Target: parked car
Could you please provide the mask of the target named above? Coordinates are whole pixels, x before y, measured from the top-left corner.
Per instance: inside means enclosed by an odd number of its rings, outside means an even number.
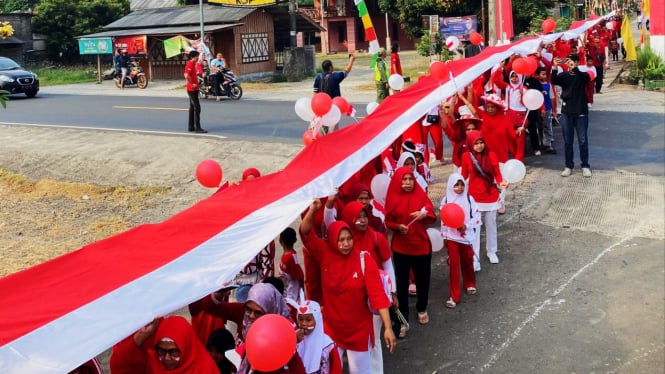
[[[5,90],[12,94],[18,94],[23,93],[28,97],[32,97],[36,96],[39,90],[39,80],[36,74],[24,69],[12,59],[4,57],[0,57],[0,90]]]

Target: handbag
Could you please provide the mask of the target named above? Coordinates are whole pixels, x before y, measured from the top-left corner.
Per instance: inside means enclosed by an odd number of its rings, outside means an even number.
[[[440,119],[440,115],[436,114],[428,114],[426,117],[426,121],[431,124],[434,124],[439,123]]]

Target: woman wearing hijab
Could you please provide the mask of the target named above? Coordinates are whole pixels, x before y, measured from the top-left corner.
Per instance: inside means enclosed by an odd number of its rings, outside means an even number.
[[[242,327],[242,339],[246,338],[251,325],[259,318],[267,314],[278,314],[290,320],[291,320],[288,308],[285,300],[280,292],[272,285],[265,283],[257,283],[250,288],[248,295],[247,300],[244,304],[245,313],[243,318]],[[305,374],[305,370],[300,356],[296,353],[285,366],[285,368],[274,371],[273,373]],[[238,369],[238,374],[256,373],[256,371],[250,371],[251,368],[246,356],[244,356]]]
[[[427,311],[431,270],[431,245],[426,230],[428,225],[433,224],[436,220],[433,210],[433,206],[425,191],[417,187],[413,171],[407,167],[400,167],[395,172],[388,187],[386,199],[386,225],[393,233],[391,244],[395,266],[397,289],[397,296],[399,303],[399,309],[408,322],[409,316],[408,292],[409,282],[409,270],[414,271],[417,298],[416,306],[419,324],[426,324],[430,321]],[[404,324],[400,330],[400,337],[406,333],[406,327]]]
[[[318,238],[313,229],[313,216],[321,207],[321,203],[317,198],[311,205],[300,224],[300,232],[303,244],[309,249],[311,255],[320,266],[323,299],[327,307],[323,311],[329,333],[340,349],[341,353],[347,352],[350,374],[371,374],[371,350],[374,340],[372,322],[372,313],[368,307],[378,310],[385,328],[384,339],[386,345],[392,354],[395,346],[395,338],[391,325],[388,308],[392,304],[385,295],[377,264],[367,255],[364,259],[364,268],[361,263],[361,252],[355,247],[352,232],[346,223],[339,221],[332,222],[328,228],[327,242]]]
[[[126,372],[157,374],[165,373],[172,374],[217,374],[219,370],[214,361],[203,345],[198,339],[193,329],[186,319],[180,316],[172,316],[156,320],[140,329],[128,339],[125,340],[115,347],[111,361],[111,371],[115,373],[114,366],[118,365],[123,366],[123,362],[144,363],[144,368],[135,367],[135,371],[117,371]]]
[[[496,219],[497,210],[501,207],[499,188],[507,189],[508,183],[503,182],[497,158],[486,146],[481,131],[470,131],[467,135],[467,148],[469,152],[463,153],[461,174],[469,182],[468,192],[475,200],[482,217],[486,232],[486,243],[487,255],[491,263],[495,264],[499,263],[497,252],[497,242]],[[476,271],[480,270],[480,264],[475,262],[479,260],[480,236],[478,232],[472,246],[475,254],[474,267]]]
[[[397,168],[404,166],[410,168],[418,185],[426,193],[428,184],[424,177],[418,173],[416,169],[417,163],[415,156],[413,153],[405,151],[400,156],[397,162]]]
[[[379,268],[385,272],[389,278],[392,286],[390,290],[393,304],[397,305],[395,284],[396,284],[394,267],[392,261],[392,256],[387,239],[372,229],[368,223],[368,212],[361,203],[357,201],[353,201],[345,206],[341,215],[342,221],[348,225],[351,230],[354,240],[354,245],[358,250],[368,252]],[[383,366],[380,333],[382,325],[381,315],[373,315],[373,324],[375,340],[372,352],[372,374],[378,374],[383,373]]]
[[[461,273],[465,290],[469,295],[477,294],[476,281],[473,263],[474,254],[472,244],[479,231],[480,215],[474,199],[468,193],[468,186],[461,174],[454,173],[449,176],[446,188],[446,194],[441,203],[441,210],[445,204],[457,204],[462,210],[465,217],[464,224],[460,227],[448,227],[445,222],[441,222],[441,232],[448,248],[449,268],[449,289],[450,297],[444,304],[449,308],[453,308],[461,301],[460,278]]]
[[[385,208],[377,201],[372,196],[370,187],[363,183],[357,183],[352,187],[351,192],[353,197],[356,201],[361,203],[368,214],[369,227],[370,227],[375,231],[385,236],[387,232],[385,225]]]

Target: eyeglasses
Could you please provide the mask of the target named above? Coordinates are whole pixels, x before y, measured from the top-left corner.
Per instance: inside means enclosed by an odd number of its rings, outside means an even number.
[[[245,313],[250,316],[253,315],[257,318],[262,316],[265,315],[265,312],[259,309],[254,309],[248,306],[245,306]]]
[[[155,349],[158,356],[161,357],[166,357],[167,354],[171,356],[173,358],[179,358],[180,356],[180,351],[178,348],[166,349],[157,346]]]

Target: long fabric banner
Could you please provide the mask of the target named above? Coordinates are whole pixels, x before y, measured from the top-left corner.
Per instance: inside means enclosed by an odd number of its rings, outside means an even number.
[[[143,225],[36,266],[0,279],[0,373],[32,374],[64,374],[107,349],[156,317],[166,315],[218,289],[221,284],[231,279],[255,254],[298,217],[314,198],[328,195],[370,160],[378,155],[425,113],[497,63],[515,53],[525,55],[535,52],[541,44],[542,39],[528,38],[510,45],[486,48],[480,55],[448,63],[454,82],[448,78],[440,83],[427,76],[406,89],[388,98],[370,115],[360,122],[318,139],[304,149],[281,171],[248,181],[219,192],[161,223]]]

